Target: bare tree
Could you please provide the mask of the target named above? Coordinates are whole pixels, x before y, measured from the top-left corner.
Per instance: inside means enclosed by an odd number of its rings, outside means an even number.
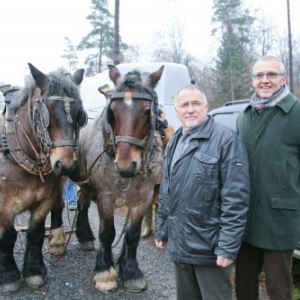
[[[251,28],[250,35],[250,43],[249,47],[251,60],[256,60],[258,57],[266,55],[269,52],[274,52],[273,48],[276,41],[277,28],[276,23],[271,17],[261,10],[255,10],[254,13],[256,18]]]
[[[139,46],[135,44],[128,44],[127,47],[127,49],[123,51],[123,62],[126,63],[136,62],[140,62],[141,58],[141,55],[144,51],[141,50],[140,46]]]
[[[114,65],[116,65],[120,63],[120,50],[119,25],[120,4],[119,0],[115,0],[115,6],[114,25]]]
[[[65,37],[65,45],[64,54],[60,56],[65,60],[68,65],[70,73],[71,73],[77,68],[78,64],[78,58],[76,50],[76,48],[71,42],[69,38]]]
[[[293,92],[293,63],[292,58],[293,60],[292,47],[292,35],[291,31],[290,14],[290,5],[289,0],[287,0],[287,11],[288,29],[288,39],[289,57],[289,87],[291,92]]]
[[[187,52],[184,47],[184,29],[185,31],[184,24],[177,17],[173,17],[170,23],[167,23],[165,27],[166,28],[165,32],[160,30],[155,32],[155,36],[152,45],[152,60],[157,61],[165,61],[177,63],[184,63],[186,58]]]

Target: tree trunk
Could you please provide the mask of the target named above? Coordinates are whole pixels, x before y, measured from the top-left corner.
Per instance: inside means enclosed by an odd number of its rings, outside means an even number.
[[[119,42],[119,13],[120,5],[119,0],[115,0],[115,6],[114,25],[114,65],[116,65],[120,63],[120,59]]]
[[[291,32],[290,15],[290,7],[289,0],[287,0],[287,8],[288,26],[288,39],[289,57],[289,87],[291,92],[293,93],[293,70],[292,53],[292,36]]]

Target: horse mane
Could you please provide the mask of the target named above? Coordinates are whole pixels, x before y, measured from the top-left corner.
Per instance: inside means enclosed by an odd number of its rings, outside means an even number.
[[[146,84],[148,83],[147,80],[143,82],[141,73],[137,70],[133,70],[133,71],[128,72],[124,77],[123,81],[117,86],[115,90],[119,92],[120,91],[124,91],[124,90],[126,87],[131,89],[136,88],[139,92],[143,93],[147,93],[151,95],[152,93],[150,86],[150,85]]]
[[[62,96],[67,96],[71,98],[77,99],[81,101],[80,93],[78,87],[74,82],[72,78],[71,74],[64,69],[61,68],[56,71],[50,72],[47,76],[50,81],[49,85],[47,89],[43,95],[45,97],[53,95]],[[33,93],[35,91],[36,85],[34,80],[32,77],[26,81],[24,87],[19,90],[16,96],[10,106],[15,110],[24,104],[27,100]]]

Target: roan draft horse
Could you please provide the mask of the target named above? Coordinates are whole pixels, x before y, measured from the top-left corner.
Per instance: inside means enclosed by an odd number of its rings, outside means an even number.
[[[117,260],[119,275],[125,289],[130,291],[137,292],[147,289],[147,284],[139,267],[137,259],[137,248],[139,243],[141,230],[141,223],[146,211],[151,204],[153,195],[154,187],[161,172],[162,147],[160,135],[155,132],[157,99],[154,89],[161,77],[164,66],[144,79],[136,69],[126,74],[123,79],[118,69],[114,66],[109,66],[109,75],[114,84],[115,88],[108,98],[106,107],[93,123],[89,123],[82,132],[78,149],[78,156],[80,164],[80,177],[69,177],[81,186],[78,195],[78,214],[76,234],[83,249],[90,250],[94,248],[94,237],[88,221],[88,210],[90,203],[90,199],[95,199],[100,220],[99,237],[99,249],[96,259],[94,282],[96,290],[103,291],[112,291],[117,289],[117,274],[112,254],[113,243],[116,233],[114,222],[114,208],[124,206],[128,206],[128,213],[123,233],[124,237],[120,255]]]
[[[59,212],[63,209],[61,175],[67,175],[75,169],[77,162],[75,149],[79,139],[79,131],[87,122],[87,115],[83,109],[78,86],[82,82],[84,70],[80,69],[75,72],[73,77],[65,71],[59,70],[46,75],[37,69],[33,65],[29,64],[30,71],[33,79],[26,83],[24,88],[6,95],[5,102],[4,116],[0,121],[0,132],[1,136],[0,151],[0,287],[0,293],[16,292],[20,287],[20,272],[13,256],[13,250],[17,237],[17,233],[14,227],[14,218],[20,213],[27,210],[31,212],[27,235],[27,240],[22,273],[30,287],[36,288],[44,284],[46,275],[46,268],[43,260],[42,249],[45,233],[45,219],[50,210]],[[63,250],[65,241],[62,225],[57,222],[53,222],[51,229],[50,247],[54,247],[55,251]]]

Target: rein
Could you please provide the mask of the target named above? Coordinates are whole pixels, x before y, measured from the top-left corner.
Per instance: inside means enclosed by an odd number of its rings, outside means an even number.
[[[110,144],[111,142],[110,138],[103,146],[103,150],[100,153],[96,158],[92,164],[88,172],[87,173],[87,178],[85,180],[78,182],[72,181],[79,186],[81,186],[85,184],[88,184],[92,177],[91,175],[91,171],[94,166],[98,160],[101,161],[103,156],[104,155],[106,150]]]

